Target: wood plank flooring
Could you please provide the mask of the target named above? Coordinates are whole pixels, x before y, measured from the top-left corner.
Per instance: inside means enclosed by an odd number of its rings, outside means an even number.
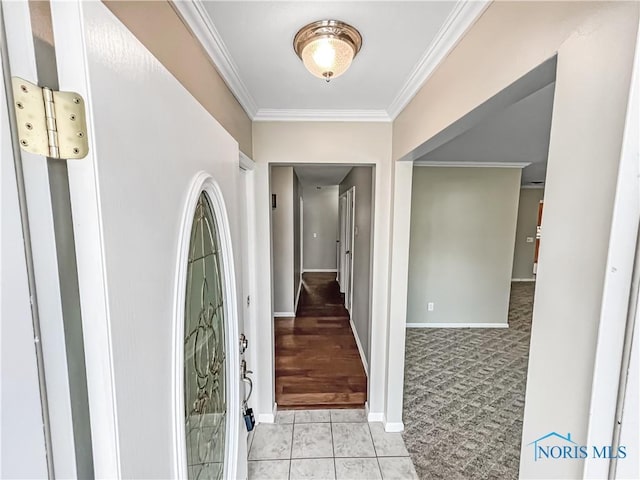
[[[350,325],[348,311],[343,307],[344,301],[335,278],[336,273],[303,273],[303,282],[296,318],[275,318],[276,400],[279,408],[289,409],[330,408],[347,408],[362,407],[366,401],[367,379]]]

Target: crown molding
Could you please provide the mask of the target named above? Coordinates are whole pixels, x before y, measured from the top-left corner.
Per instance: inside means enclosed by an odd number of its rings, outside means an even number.
[[[325,110],[315,109],[260,109],[254,117],[254,121],[284,121],[332,122],[390,122],[391,119],[385,110],[347,110],[329,109]]]
[[[416,65],[400,91],[386,110],[349,110],[329,109],[323,110],[301,109],[259,109],[255,101],[240,76],[237,68],[221,37],[206,10],[201,0],[191,1],[172,1],[171,4],[204,48],[220,75],[251,120],[256,121],[334,121],[391,122],[397,117],[459,41],[490,4],[492,0],[459,0],[433,41]]]
[[[490,4],[492,0],[480,0],[476,1],[464,0],[458,0],[456,5],[439,31],[434,40],[418,62],[400,91],[387,109],[388,115],[393,121],[407,105],[433,73]]]
[[[200,0],[191,1],[175,1],[171,2],[174,8],[202,45],[214,64],[217,70],[250,119],[254,118],[258,109],[255,101],[240,77],[237,68],[230,55],[223,41]]]
[[[483,162],[461,161],[421,161],[419,160],[414,162],[414,166],[423,167],[458,167],[487,168],[524,168],[531,164],[531,162]]]

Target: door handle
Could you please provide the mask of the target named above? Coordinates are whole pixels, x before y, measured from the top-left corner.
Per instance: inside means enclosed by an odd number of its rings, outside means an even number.
[[[251,379],[249,375],[253,373],[253,372],[247,369],[246,361],[242,359],[241,364],[241,380],[249,385],[249,392],[244,398],[243,402],[246,404],[251,396],[253,388],[253,384]]]

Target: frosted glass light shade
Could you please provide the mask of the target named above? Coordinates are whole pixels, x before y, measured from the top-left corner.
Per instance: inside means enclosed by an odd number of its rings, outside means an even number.
[[[336,20],[320,20],[307,25],[298,31],[293,42],[294,50],[310,73],[317,77],[325,79],[327,82],[343,74],[349,67],[351,63],[362,47],[362,38],[357,29],[343,22]]]
[[[343,74],[350,66],[355,54],[354,50],[350,44],[338,38],[321,38],[311,41],[303,50],[301,55],[304,65],[314,76],[328,80],[335,78]]]

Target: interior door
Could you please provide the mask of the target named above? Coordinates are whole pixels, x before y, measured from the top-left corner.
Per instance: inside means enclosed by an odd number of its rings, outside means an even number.
[[[88,121],[89,156],[81,160],[68,161],[70,196],[72,206],[85,345],[95,476],[134,478],[236,478],[246,470],[246,449],[238,448],[245,429],[241,416],[238,292],[242,291],[240,260],[238,185],[238,144],[141,43],[116,18],[102,2],[51,2],[59,88],[79,93],[85,99]]]
[[[345,293],[346,257],[346,224],[346,217],[347,205],[346,196],[342,195],[339,199],[339,237],[338,260],[338,281],[341,293]]]
[[[345,306],[351,315],[352,311],[353,283],[353,269],[354,247],[354,236],[355,220],[354,216],[355,198],[355,189],[353,187],[346,192],[345,233]]]

